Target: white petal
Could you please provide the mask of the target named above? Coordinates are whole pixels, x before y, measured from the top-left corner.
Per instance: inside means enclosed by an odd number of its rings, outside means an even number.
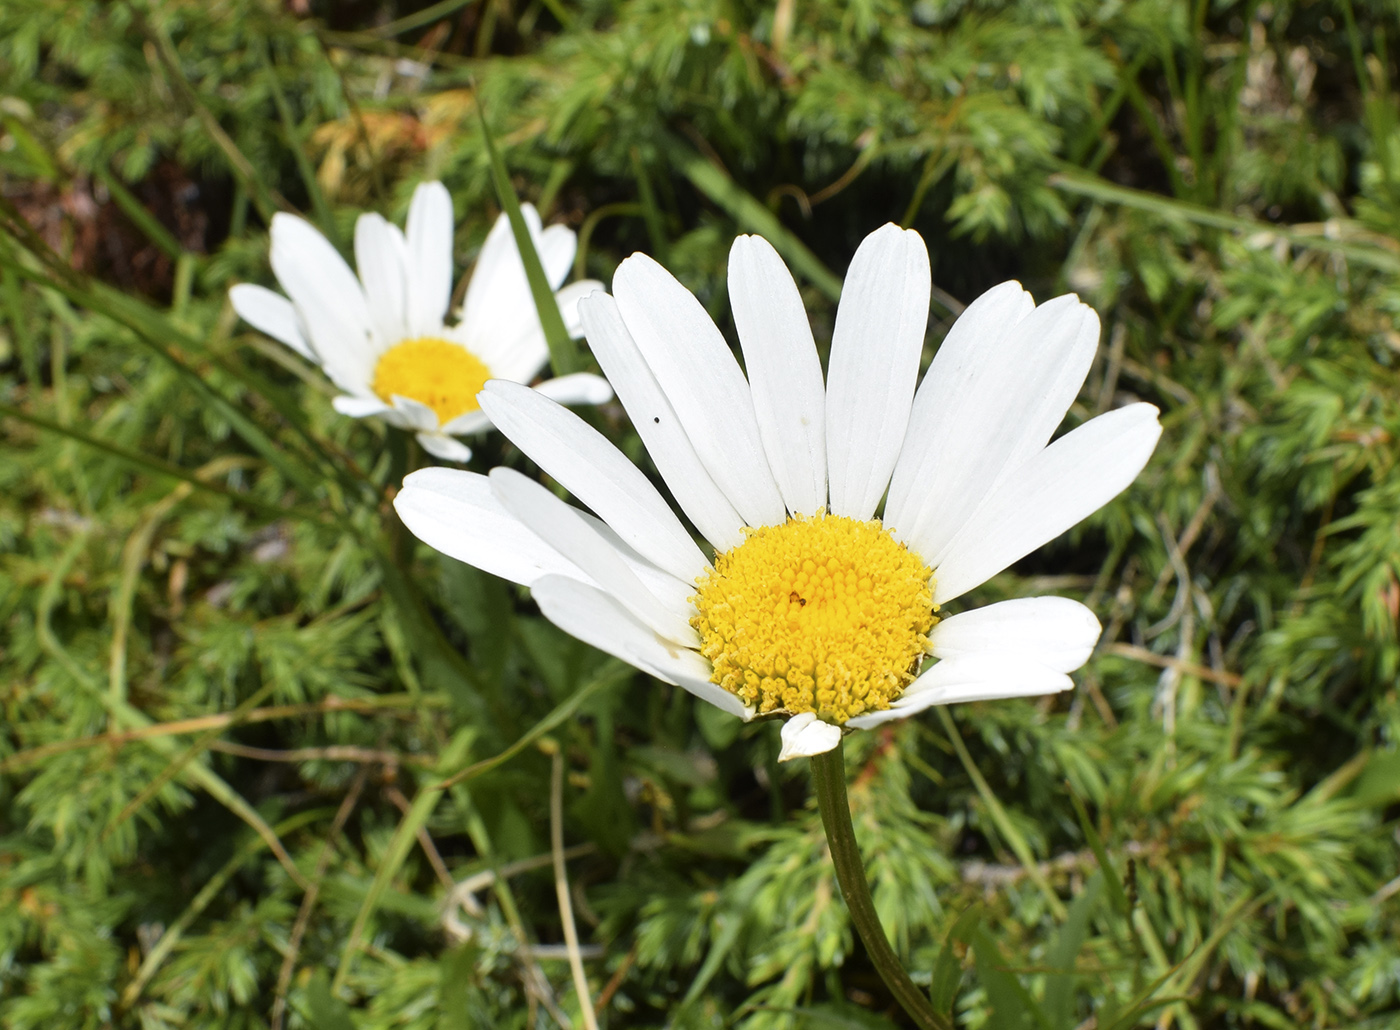
[[[960,431],[968,417],[981,424],[983,414],[968,400],[978,383],[1007,374],[999,358],[1001,345],[1014,326],[1035,308],[1031,296],[1014,280],[993,287],[974,300],[960,315],[940,345],[914,399],[904,444],[893,474],[884,512],[884,522],[899,535],[904,527],[914,528],[925,503],[960,504],[964,500],[954,488],[944,490],[944,483],[952,476],[951,468],[976,467],[970,459],[960,465],[963,455],[952,450],[955,444],[968,449],[968,433]],[[996,404],[999,416],[1005,421],[1007,412]]]
[[[502,507],[485,476],[465,471],[434,467],[417,470],[406,477],[393,505],[407,528],[418,538],[440,552],[502,578],[528,586],[544,575],[566,576],[581,580],[586,578],[581,571]]]
[[[698,613],[691,600],[696,592],[696,583],[680,580],[647,560],[630,547],[606,523],[585,511],[575,508],[574,511],[611,545],[637,577],[660,602],[679,615],[687,622]]]
[[[393,393],[391,400],[394,409],[402,418],[405,424],[416,430],[431,432],[436,431],[440,428],[438,416],[432,408],[415,399]]]
[[[577,248],[576,234],[564,225],[552,225],[541,232],[536,244],[536,249],[544,272],[551,289],[558,289],[572,268]]]
[[[1068,675],[1022,657],[980,654],[939,661],[921,675],[889,709],[850,719],[846,725],[858,729],[867,729],[885,722],[910,716],[935,705],[1042,695],[1072,689],[1073,682]]]
[[[573,404],[594,405],[606,403],[612,399],[613,391],[605,378],[588,373],[574,373],[568,375],[546,380],[534,387],[538,393],[560,404],[569,405]]]
[[[707,560],[669,506],[645,475],[605,438],[575,414],[529,388],[502,380],[490,380],[477,398],[493,423],[552,477],[612,527],[637,552],[679,578],[692,582],[707,567]]]
[[[492,426],[485,413],[478,410],[466,412],[453,418],[440,427],[440,432],[447,435],[458,436],[474,434],[488,429]]]
[[[504,212],[498,216],[483,245],[466,291],[462,312],[462,330],[467,346],[493,367],[496,355],[521,338],[526,329],[539,324],[523,263],[507,216]],[[539,216],[532,205],[526,204],[521,206],[523,217],[538,250],[542,234]]]
[[[485,353],[472,352],[491,370],[491,377],[519,383],[528,383],[542,373],[549,361],[549,350],[543,330],[536,319],[533,323],[522,321],[519,326],[519,335],[508,341],[499,341],[486,349]],[[464,341],[464,334],[454,332],[453,337],[460,342]],[[471,344],[462,342],[471,351]]]
[[[470,460],[472,452],[469,447],[450,436],[440,433],[420,432],[415,435],[417,440],[427,453],[441,460],[451,461],[464,464]]]
[[[717,551],[727,550],[743,542],[743,521],[703,465],[668,400],[655,379],[622,320],[614,299],[599,290],[578,304],[592,351],[611,383],[658,470],[682,511]]]
[[[566,577],[548,576],[533,584],[532,593],[544,617],[569,634],[664,681],[678,685],[699,698],[747,721],[753,714],[738,698],[709,681],[710,664],[695,652],[665,640],[638,621],[617,602],[603,591]]]
[[[488,340],[475,340],[464,330],[465,322],[453,332],[453,337],[468,346],[474,342],[483,349],[476,355],[492,369],[493,377],[527,384],[538,375],[549,361],[549,349],[531,299],[525,316],[512,323],[515,336],[496,336]],[[577,304],[581,299],[604,287],[597,280],[583,280],[561,288],[555,296],[566,331],[573,340],[584,334]]]
[[[571,338],[577,339],[583,336],[583,327],[581,315],[579,311],[579,302],[596,291],[605,291],[604,284],[596,280],[578,280],[559,289],[555,295],[565,327]]]
[[[332,403],[333,408],[340,414],[354,418],[361,418],[383,414],[390,410],[390,406],[386,404],[376,396],[369,397],[348,395],[340,395],[333,398]]]
[[[430,336],[440,333],[448,308],[452,287],[453,208],[449,193],[440,182],[421,183],[415,191],[407,217],[406,240],[411,269],[407,284],[407,321],[413,336]]]
[[[229,295],[233,308],[241,318],[258,330],[280,341],[308,360],[320,362],[302,331],[296,309],[288,299],[262,286],[250,284],[239,284],[230,288]]]
[[[621,263],[614,277],[613,290],[623,321],[713,481],[750,525],[778,525],[786,520],[786,509],[766,460],[747,381],[717,327],[695,297],[653,259],[636,253]]]
[[[918,233],[889,224],[868,235],[858,249],[847,272],[835,323],[829,363],[826,426],[830,511],[859,520],[871,519],[887,486],[905,436],[928,318],[931,280],[927,249]]]
[[[1021,657],[1038,662],[1058,672],[1067,673],[1080,668],[1089,658],[1101,633],[1100,623],[1091,610],[1079,602],[1059,597],[1033,597],[1008,600],[954,615],[939,622],[930,635],[931,653],[942,659],[981,654]]]
[[[811,515],[826,504],[825,392],[821,367],[808,318],[795,282],[780,256],[767,241],[757,236],[740,236],[734,240],[729,256],[728,283],[731,305],[745,360],[759,430],[769,464],[789,512]]]
[[[1058,440],[1008,474],[979,507],[947,549],[947,558],[935,570],[934,602],[942,604],[975,587],[1088,516],[1129,486],[1146,464],[1161,433],[1156,407],[1140,402],[1096,417]]]
[[[781,728],[781,748],[777,761],[784,762],[800,757],[807,757],[828,752],[837,746],[842,736],[842,727],[821,721],[812,713],[802,713],[788,719]]]
[[[939,661],[921,675],[893,705],[899,707],[923,709],[928,705],[1038,695],[1072,689],[1073,682],[1068,675],[1024,656],[981,653]]]
[[[329,378],[347,392],[359,394],[367,392],[375,361],[367,303],[358,279],[328,240],[302,218],[279,212],[272,217],[270,261],[277,278],[302,317],[303,327]]]
[[[699,637],[688,621],[689,611],[671,609],[649,591],[612,546],[575,510],[540,484],[512,469],[500,467],[489,473],[493,490],[503,506],[534,532],[576,565],[594,582],[648,627],[668,639],[688,647],[699,646]]]
[[[415,432],[419,431],[421,427],[415,423],[415,419],[395,408],[390,406],[378,413],[380,418],[387,424],[393,427],[404,431]]]
[[[370,317],[381,347],[386,348],[415,334],[409,330],[405,312],[408,256],[402,231],[375,213],[366,213],[357,218],[354,243],[357,269],[368,303]]]
[[[1099,333],[1098,315],[1070,294],[1045,303],[1021,319],[1005,336],[962,368],[964,383],[935,391],[943,395],[926,443],[930,450],[909,490],[919,500],[919,514],[912,524],[902,514],[899,537],[913,546],[929,565],[936,566],[945,558],[950,542],[989,493],[1018,466],[1044,447],[1080,388],[1095,355]],[[930,369],[940,379],[954,368]]]

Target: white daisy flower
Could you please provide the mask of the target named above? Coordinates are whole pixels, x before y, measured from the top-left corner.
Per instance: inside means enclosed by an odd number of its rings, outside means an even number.
[[[496,427],[594,514],[585,513],[519,473],[501,467],[484,476],[440,468],[410,474],[395,502],[403,521],[419,538],[447,554],[530,588],[543,614],[567,632],[741,718],[784,714],[782,759],[830,751],[846,729],[866,729],[937,704],[1042,694],[1068,689],[1098,640],[1100,624],[1084,604],[1054,596],[1014,599],[940,618],[952,601],[1074,525],[1126,488],[1144,467],[1160,434],[1156,407],[1140,402],[1101,415],[1048,443],[1091,368],[1100,331],[1096,313],[1070,295],[1037,306],[1017,282],[1002,283],[969,306],[950,331],[916,392],[930,299],[929,257],[919,235],[888,225],[867,237],[851,262],[838,310],[826,383],[796,284],[774,248],[757,236],[736,239],[728,263],[729,292],[748,377],[698,300],[652,259],[636,254],[618,267],[611,296],[596,292],[580,305],[588,340],[682,513],[714,548],[711,562],[663,496],[625,456],[576,415],[521,386],[490,382],[480,400]]]
[[[452,289],[453,210],[449,194],[440,182],[429,182],[415,189],[404,232],[374,212],[357,219],[354,242],[358,279],[328,240],[303,218],[277,213],[271,224],[271,265],[287,297],[257,285],[239,284],[229,291],[234,308],[245,321],[319,365],[344,394],[334,399],[335,410],[352,417],[379,416],[400,429],[414,431],[425,450],[441,459],[465,462],[472,452],[455,437],[482,432],[491,425],[475,397],[489,378],[528,384],[548,362],[548,349],[516,243],[505,213],[500,216],[487,236],[455,325],[446,325]],[[522,205],[531,236],[570,334],[582,334],[576,304],[603,284],[584,280],[559,289],[575,258],[576,234],[561,225],[544,229],[533,206]],[[581,373],[546,380],[536,389],[561,403],[606,403],[613,391],[602,377]]]

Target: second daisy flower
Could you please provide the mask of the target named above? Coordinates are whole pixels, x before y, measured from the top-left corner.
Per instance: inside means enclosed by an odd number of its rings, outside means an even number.
[[[239,284],[229,292],[235,310],[249,323],[320,365],[343,394],[333,401],[336,411],[352,417],[380,416],[395,427],[414,432],[424,449],[438,458],[465,462],[472,452],[457,437],[479,433],[491,425],[475,398],[488,378],[528,384],[546,364],[549,352],[508,217],[500,214],[483,245],[456,325],[447,325],[453,280],[453,215],[451,198],[441,182],[420,184],[413,195],[405,232],[373,212],[359,216],[355,231],[356,276],[328,240],[305,220],[281,212],[272,218],[271,265],[287,297],[257,285]],[[602,286],[596,281],[580,281],[559,289],[574,260],[577,238],[566,226],[543,228],[533,206],[523,205],[523,214],[569,333],[579,335],[578,301]],[[537,387],[542,394],[564,403],[602,403],[612,398],[611,388],[602,378],[582,373],[546,380]]]

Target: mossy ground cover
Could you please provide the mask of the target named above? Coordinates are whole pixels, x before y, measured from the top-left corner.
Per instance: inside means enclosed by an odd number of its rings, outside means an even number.
[[[562,854],[593,1002],[605,1027],[870,1027],[907,1025],[851,934],[802,761],[777,765],[777,725],[739,723],[568,638],[543,620],[523,592],[420,546],[395,523],[390,502],[403,473],[426,460],[396,430],[335,415],[321,374],[237,320],[226,297],[233,282],[269,282],[267,224],[276,210],[300,211],[347,251],[355,215],[370,209],[400,221],[417,182],[440,177],[455,198],[458,269],[469,267],[498,211],[479,108],[521,197],[580,234],[577,273],[605,280],[631,251],[648,251],[694,289],[731,337],[724,260],[736,232],[765,234],[794,268],[824,349],[844,268],[862,236],[888,220],[918,229],[929,243],[936,286],[925,363],[962,306],[994,283],[1017,277],[1040,299],[1075,290],[1103,317],[1101,351],[1068,424],[1135,399],[1159,405],[1166,434],[1144,476],[1104,511],[976,592],[979,603],[1035,591],[1086,600],[1106,630],[1069,696],[941,709],[848,742],[851,804],[877,907],[906,966],[965,1027],[1391,1027],[1400,1016],[1400,864],[1397,860],[1400,567],[1400,151],[1394,6],[1374,0],[1031,2],[456,0],[410,2],[11,0],[0,7],[0,700],[0,1022],[9,1027],[578,1027],[553,863]],[[584,415],[638,459],[641,445],[615,404]],[[495,434],[478,441],[473,468],[529,464]]]

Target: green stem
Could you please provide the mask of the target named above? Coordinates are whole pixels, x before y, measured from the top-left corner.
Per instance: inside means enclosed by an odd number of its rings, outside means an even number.
[[[855,839],[846,789],[843,745],[839,742],[832,751],[811,757],[811,773],[833,864],[852,922],[880,976],[909,1016],[923,1030],[953,1030],[953,1024],[934,1009],[922,990],[911,980],[888,941],[874,906],[864,868]]]

